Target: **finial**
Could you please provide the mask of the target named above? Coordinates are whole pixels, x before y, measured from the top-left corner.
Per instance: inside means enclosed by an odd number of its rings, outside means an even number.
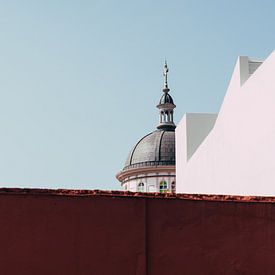
[[[165,58],[164,72],[163,70],[164,80],[164,90],[170,89],[168,87],[168,76],[169,68],[168,68],[166,59]]]

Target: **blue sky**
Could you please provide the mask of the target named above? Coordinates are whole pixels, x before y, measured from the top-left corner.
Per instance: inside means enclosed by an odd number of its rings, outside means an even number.
[[[237,56],[246,55],[257,58],[266,58],[275,47],[274,24],[275,1],[173,1],[123,1],[85,0],[12,1],[0,1],[0,170],[0,186],[6,187],[72,188],[81,189],[120,189],[114,175],[122,168],[129,150],[141,137],[153,130],[158,122],[158,112],[155,107],[160,97],[163,83],[162,69],[165,57],[170,68],[169,81],[172,95],[176,104],[175,121],[179,121],[185,112],[218,112],[228,84]]]

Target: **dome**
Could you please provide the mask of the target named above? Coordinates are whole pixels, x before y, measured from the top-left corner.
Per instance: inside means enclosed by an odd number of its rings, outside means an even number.
[[[174,104],[173,100],[170,94],[166,93],[164,93],[160,99],[159,104],[163,104],[167,103]]]
[[[157,106],[159,114],[159,124],[155,127],[158,129],[145,136],[138,141],[130,152],[123,168],[116,176],[119,181],[125,190],[136,192],[175,192],[175,183],[176,179],[175,170],[175,130],[176,126],[173,120],[175,105],[172,98],[169,93],[170,90],[168,86],[168,67],[166,61],[163,74],[164,78],[164,88],[162,89],[163,93]]]
[[[175,165],[175,131],[159,130],[155,130],[157,131],[152,132],[145,136],[134,146],[129,155],[126,161],[125,166],[123,170],[127,169],[140,167],[144,166],[167,165]]]

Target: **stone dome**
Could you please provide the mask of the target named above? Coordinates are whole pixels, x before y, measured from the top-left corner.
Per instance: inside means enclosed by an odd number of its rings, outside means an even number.
[[[152,132],[140,139],[130,152],[126,161],[125,166],[123,170],[147,166],[168,165],[175,165],[175,131],[171,130],[157,130]]]
[[[164,88],[162,89],[163,93],[157,107],[159,111],[159,123],[156,130],[143,137],[138,141],[130,152],[123,168],[116,176],[125,190],[136,192],[161,192],[163,193],[176,191],[175,158],[175,130],[176,126],[173,119],[176,106],[173,101],[173,98],[169,95],[168,78],[167,80],[169,70],[166,61],[163,74],[164,78]]]

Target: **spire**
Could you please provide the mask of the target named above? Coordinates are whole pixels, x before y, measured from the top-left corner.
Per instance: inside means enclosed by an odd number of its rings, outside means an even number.
[[[168,86],[168,75],[169,69],[166,60],[165,61],[163,73],[164,79],[164,84],[163,93],[164,93],[161,98],[157,107],[159,110],[159,115],[160,119],[159,124],[157,127],[157,129],[169,130],[173,131],[176,127],[173,121],[173,111],[176,106],[173,101],[172,97],[169,93],[170,90]]]
[[[168,83],[168,75],[169,69],[167,65],[167,61],[165,59],[164,72],[163,70],[164,82],[164,86],[163,91],[165,91],[169,92]]]

